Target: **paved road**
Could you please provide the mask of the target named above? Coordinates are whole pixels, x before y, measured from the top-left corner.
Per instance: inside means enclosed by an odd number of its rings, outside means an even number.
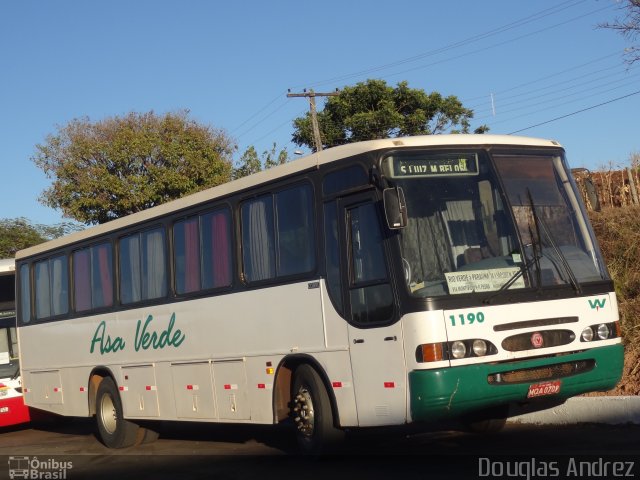
[[[181,423],[164,423],[159,425],[160,438],[155,442],[121,450],[109,450],[95,438],[93,422],[84,418],[71,421],[51,421],[5,430],[0,433],[0,479],[9,477],[9,457],[26,457],[41,464],[41,471],[50,474],[55,471],[64,473],[66,479],[97,478],[123,479],[138,478],[168,479],[183,478],[224,479],[229,478],[295,478],[354,479],[381,478],[395,480],[408,469],[421,471],[419,478],[480,478],[479,463],[481,458],[489,458],[491,462],[520,462],[512,464],[518,468],[536,468],[551,455],[564,455],[558,460],[561,473],[566,467],[567,458],[582,458],[592,463],[617,455],[621,461],[634,461],[634,478],[640,478],[640,426],[605,426],[587,425],[567,427],[539,427],[528,425],[509,425],[499,435],[481,436],[452,431],[427,433],[389,432],[371,432],[352,434],[339,455],[324,460],[297,456],[289,429],[241,425],[230,426]],[[603,478],[603,476],[574,476],[570,478]],[[70,462],[70,469],[59,468]]]

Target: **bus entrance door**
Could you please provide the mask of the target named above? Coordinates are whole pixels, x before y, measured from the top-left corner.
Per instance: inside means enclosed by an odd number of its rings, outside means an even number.
[[[403,423],[406,418],[406,380],[401,323],[397,321],[397,310],[389,275],[381,225],[381,214],[372,193],[344,197],[340,203],[342,259],[342,276],[347,319],[349,320],[349,338],[350,354],[359,426],[373,426]]]

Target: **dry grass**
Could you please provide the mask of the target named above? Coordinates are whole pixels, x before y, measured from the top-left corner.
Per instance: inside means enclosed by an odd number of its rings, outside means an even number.
[[[625,366],[622,382],[612,393],[626,395],[636,395],[640,393],[640,207],[628,206],[621,208],[608,208],[598,212],[589,212],[592,223],[610,273],[614,281],[618,300],[623,337],[625,345]]]

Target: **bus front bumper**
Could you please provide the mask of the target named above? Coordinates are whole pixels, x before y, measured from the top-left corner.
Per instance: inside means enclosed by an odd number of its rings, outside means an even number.
[[[586,351],[557,357],[491,364],[480,364],[432,370],[415,370],[409,373],[411,421],[432,421],[451,418],[467,413],[505,404],[542,400],[561,400],[590,391],[605,391],[613,388],[619,381],[622,375],[623,363],[623,345],[617,345],[593,348]],[[561,378],[559,392],[549,396],[541,396],[532,399],[528,398],[530,385],[557,380],[552,377],[547,379],[512,383],[489,383],[488,376],[507,373],[572,363],[586,361],[594,366],[590,370]]]

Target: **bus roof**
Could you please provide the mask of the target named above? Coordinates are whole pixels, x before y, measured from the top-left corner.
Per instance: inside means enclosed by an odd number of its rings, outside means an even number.
[[[198,192],[106,223],[19,251],[16,255],[16,260],[34,255],[70,244],[88,239],[173,212],[188,208],[216,198],[223,197],[268,182],[345,158],[372,151],[397,147],[420,147],[493,146],[499,145],[508,146],[562,147],[557,141],[536,138],[504,135],[449,134],[445,135],[430,135],[374,140],[353,143],[324,150],[263,171]]]

